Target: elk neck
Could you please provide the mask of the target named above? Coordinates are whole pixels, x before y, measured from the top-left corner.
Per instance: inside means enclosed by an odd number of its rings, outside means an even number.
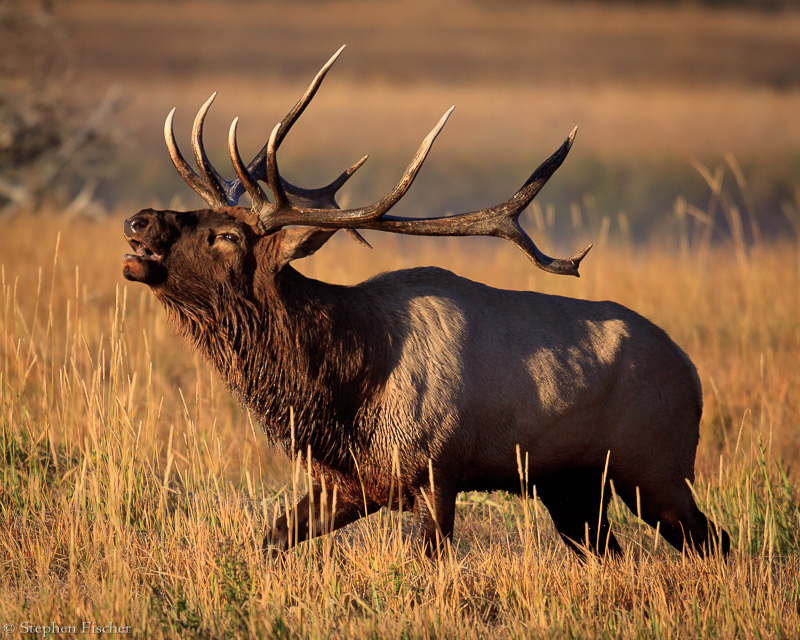
[[[355,455],[369,445],[384,383],[391,367],[391,337],[375,306],[365,302],[363,288],[335,285],[308,278],[288,266],[270,278],[259,278],[251,296],[225,287],[219,291],[214,302],[201,312],[171,303],[171,314],[180,331],[202,352],[241,401],[260,418],[270,440],[283,452],[305,454],[310,446],[314,460],[347,473]]]

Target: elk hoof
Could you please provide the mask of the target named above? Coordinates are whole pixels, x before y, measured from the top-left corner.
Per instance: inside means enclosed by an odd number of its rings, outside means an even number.
[[[286,540],[282,540],[279,536],[268,534],[264,539],[262,545],[262,553],[266,561],[267,560],[279,560],[285,557],[286,553],[288,550],[288,544]]]
[[[262,547],[262,553],[266,561],[275,561],[282,560],[285,556],[286,550],[279,547],[280,546],[264,544]]]

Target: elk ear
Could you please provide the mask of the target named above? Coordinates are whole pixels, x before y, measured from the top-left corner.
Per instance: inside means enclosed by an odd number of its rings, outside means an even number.
[[[327,229],[316,227],[294,227],[281,229],[278,233],[278,252],[276,269],[280,269],[291,261],[313,255],[338,229]]]

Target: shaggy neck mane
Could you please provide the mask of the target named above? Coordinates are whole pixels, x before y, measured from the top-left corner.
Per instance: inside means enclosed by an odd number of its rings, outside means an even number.
[[[253,291],[246,295],[230,287],[219,288],[214,296],[176,299],[166,295],[161,296],[177,329],[211,362],[231,390],[262,420],[265,431],[277,447],[289,453],[305,454],[310,445],[313,459],[345,473],[351,469],[353,456],[368,445],[372,430],[373,419],[390,366],[390,339],[386,329],[375,315],[365,311],[359,290],[308,279],[289,266],[271,278],[257,278]]]

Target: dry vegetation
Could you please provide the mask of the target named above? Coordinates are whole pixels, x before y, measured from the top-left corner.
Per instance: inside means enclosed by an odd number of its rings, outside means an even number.
[[[117,169],[132,180],[118,195],[136,203],[95,224],[45,212],[3,220],[0,256],[0,625],[16,625],[9,637],[30,637],[22,625],[114,624],[141,638],[358,637],[791,638],[800,636],[800,323],[800,195],[795,167],[800,141],[799,14],[769,15],[657,8],[638,11],[587,4],[514,3],[416,2],[379,13],[361,1],[294,3],[233,3],[241,16],[223,22],[218,3],[77,1],[55,5],[88,71],[84,90],[102,92],[122,79],[131,102],[123,116],[139,145]],[[257,131],[250,152],[295,99],[319,64],[344,41],[352,46],[287,144],[286,163],[302,185],[320,181],[369,150],[390,156],[371,160],[352,197],[369,200],[389,184],[421,138],[454,100],[460,107],[411,194],[410,204],[427,210],[482,206],[505,198],[577,122],[582,130],[572,156],[541,195],[524,224],[550,254],[558,236],[563,254],[595,241],[579,280],[543,274],[501,241],[381,238],[371,234],[372,253],[341,237],[299,267],[311,276],[347,284],[388,269],[434,263],[491,285],[618,301],[657,321],[698,365],[705,393],[696,489],[702,509],[731,532],[734,549],[727,563],[682,557],[616,501],[611,516],[627,557],[619,562],[579,562],[562,546],[542,505],[499,494],[462,494],[451,555],[441,562],[422,561],[409,545],[407,517],[381,513],[267,564],[258,553],[263,530],[305,484],[305,472],[267,449],[260,433],[202,361],[176,340],[150,291],[121,280],[121,222],[134,209],[188,193],[166,161],[159,137],[164,114],[177,103],[183,141],[192,115],[212,89],[222,90],[206,139],[222,152],[226,123],[241,114],[243,130]],[[712,159],[711,169],[693,170],[704,196],[685,199],[670,191],[658,242],[631,243],[631,217],[607,207],[592,189],[572,191],[567,205],[549,206],[559,188],[569,189],[582,156],[637,167],[666,156],[686,166],[693,155]],[[750,184],[728,153],[789,180],[774,213],[759,209]],[[762,240],[759,226],[770,213],[789,221],[782,239]]]
[[[467,253],[459,242],[377,240],[369,258],[344,237],[304,265],[309,273],[344,283],[377,270],[434,262],[493,284],[595,298],[613,298],[638,309],[667,328],[698,364],[706,394],[696,488],[703,509],[732,532],[735,548],[727,563],[681,557],[617,502],[611,513],[627,554],[622,562],[580,564],[562,545],[541,505],[500,494],[461,496],[452,555],[437,564],[420,559],[409,545],[405,518],[381,514],[289,554],[285,562],[265,563],[259,553],[262,531],[305,482],[305,474],[267,450],[257,429],[238,409],[205,365],[177,344],[154,297],[143,288],[119,281],[119,219],[100,224],[38,216],[10,221],[0,241],[3,265],[0,299],[0,452],[0,622],[76,625],[86,620],[128,626],[136,637],[742,637],[796,637],[800,631],[799,493],[793,467],[800,458],[800,373],[795,365],[800,357],[800,265],[797,242],[748,248],[735,241],[709,249],[701,225],[686,232],[684,250],[598,244],[579,281],[538,273],[508,245],[475,242]]]

